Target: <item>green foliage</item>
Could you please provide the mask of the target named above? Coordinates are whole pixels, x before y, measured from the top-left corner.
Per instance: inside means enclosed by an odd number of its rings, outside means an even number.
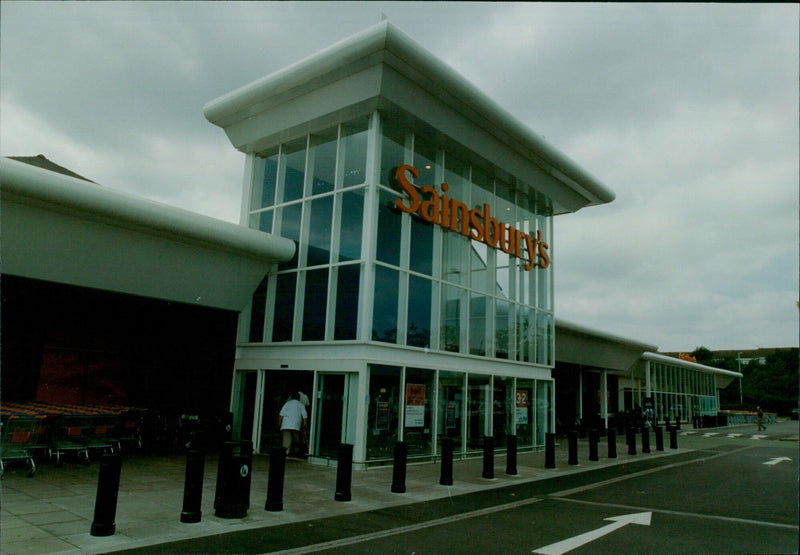
[[[800,351],[796,348],[779,351],[767,356],[763,364],[757,358],[741,365],[742,381],[739,393],[739,380],[734,380],[720,395],[721,405],[739,405],[741,396],[746,407],[753,408],[760,405],[765,411],[788,415],[791,409],[798,407],[798,393],[800,389]],[[703,363],[707,365],[733,371],[739,371],[738,359],[731,357],[722,359],[713,359]]]
[[[699,346],[690,354],[696,359],[698,363],[708,365],[707,363],[713,359],[713,355],[712,351],[707,348],[703,346]]]

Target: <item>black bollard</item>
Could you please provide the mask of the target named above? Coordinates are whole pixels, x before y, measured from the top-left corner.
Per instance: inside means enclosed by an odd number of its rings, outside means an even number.
[[[452,438],[442,438],[441,443],[442,455],[441,462],[440,485],[450,486],[453,485],[453,451],[454,447]]]
[[[616,429],[610,428],[607,435],[608,437],[608,458],[617,458],[616,439]]]
[[[494,440],[493,436],[484,436],[483,447],[483,468],[482,477],[486,479],[494,479]]]
[[[115,520],[121,469],[121,458],[119,454],[104,454],[100,464],[94,518],[91,526],[90,535],[95,536],[112,536],[115,532]]]
[[[578,431],[574,430],[568,433],[568,446],[569,454],[568,465],[578,465]]]
[[[516,476],[518,472],[517,471],[517,439],[516,435],[509,435],[507,438],[507,456],[506,473],[507,475]]]
[[[659,426],[655,426],[656,451],[664,451],[663,436],[663,429]]]
[[[338,451],[337,470],[337,476],[335,498],[336,501],[351,501],[352,468],[353,444],[341,444]]]
[[[204,452],[198,449],[188,449],[186,457],[186,462],[184,492],[182,511],[180,517],[180,522],[185,523],[196,523],[201,521],[202,510],[201,512],[204,471],[205,456]]]
[[[677,449],[677,429],[675,428],[671,428],[670,431],[670,448],[673,449]]]
[[[642,437],[642,453],[650,453],[649,431],[647,427],[642,427],[641,431]]]
[[[556,468],[555,457],[555,433],[545,433],[545,468],[550,469]]]
[[[265,507],[266,511],[278,512],[283,510],[283,494],[285,478],[286,452],[283,447],[279,447],[270,449],[270,458],[268,476],[267,497]]]
[[[595,429],[591,429],[589,433],[589,461],[599,461],[598,451],[599,435],[599,430]]]
[[[406,493],[406,476],[408,449],[408,443],[399,441],[395,443],[394,452],[393,475],[391,489],[391,493]]]
[[[628,455],[637,455],[636,444],[636,429],[631,427],[627,428],[627,435]]]

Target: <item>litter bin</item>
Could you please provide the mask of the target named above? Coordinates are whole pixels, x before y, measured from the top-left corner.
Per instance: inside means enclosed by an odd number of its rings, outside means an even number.
[[[250,493],[253,447],[251,441],[225,441],[223,445],[220,454],[215,500],[215,515],[221,518],[245,518],[250,504]]]

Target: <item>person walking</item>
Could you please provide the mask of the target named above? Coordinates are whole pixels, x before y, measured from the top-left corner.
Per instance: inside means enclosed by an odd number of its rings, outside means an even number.
[[[756,420],[757,418],[757,425],[758,431],[765,430],[766,428],[763,423],[763,419],[764,415],[762,410],[760,406],[758,406],[757,409]]]
[[[298,448],[302,447],[302,443],[301,430],[305,430],[308,416],[305,408],[299,399],[299,393],[293,392],[288,400],[281,409],[279,415],[279,424],[282,435],[282,445],[288,457],[293,454],[292,447]]]

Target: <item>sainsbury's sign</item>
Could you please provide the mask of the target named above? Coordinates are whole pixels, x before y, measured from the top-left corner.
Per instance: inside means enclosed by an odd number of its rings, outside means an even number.
[[[518,258],[522,257],[523,252],[528,254],[523,268],[528,272],[535,266],[546,268],[550,265],[549,244],[541,239],[541,231],[537,230],[535,236],[525,233],[506,223],[499,221],[491,215],[491,206],[485,202],[482,208],[469,209],[467,205],[446,195],[449,186],[445,181],[441,185],[442,195],[432,187],[424,186],[419,189],[409,181],[407,174],[415,178],[420,174],[412,165],[404,164],[397,168],[396,179],[408,198],[397,198],[394,205],[403,212],[417,215],[423,220],[483,243],[492,248],[499,248],[503,252]],[[423,195],[430,197],[423,200]]]

